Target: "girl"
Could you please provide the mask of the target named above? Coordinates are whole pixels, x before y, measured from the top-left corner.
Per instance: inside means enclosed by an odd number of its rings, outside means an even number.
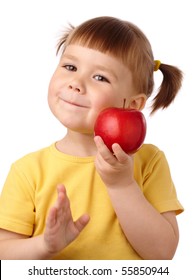
[[[125,98],[129,108],[142,110],[153,90],[154,82],[153,77],[154,71],[159,69],[163,75],[163,79],[160,89],[153,102],[152,113],[158,109],[167,107],[174,99],[181,85],[182,75],[181,71],[175,67],[154,61],[150,43],[140,29],[131,23],[110,17],[99,17],[87,21],[75,28],[71,26],[59,41],[57,52],[61,52],[59,64],[51,79],[48,92],[48,101],[51,111],[67,130],[65,137],[48,147],[29,154],[18,160],[12,166],[3,189],[0,200],[0,259],[146,259],[172,259],[178,246],[179,234],[176,215],[182,212],[183,208],[177,198],[176,192],[164,153],[155,146],[145,143],[135,155],[127,155],[116,142],[112,147],[113,153],[109,151],[100,137],[94,137],[94,124],[99,112],[108,107],[122,107]]]

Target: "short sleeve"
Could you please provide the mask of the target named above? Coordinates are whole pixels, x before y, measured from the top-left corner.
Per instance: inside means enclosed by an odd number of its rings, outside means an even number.
[[[170,211],[175,211],[176,214],[180,214],[184,210],[177,197],[176,189],[172,180],[169,166],[166,158],[163,152],[158,150],[153,156],[145,170],[143,186],[143,191],[145,196],[148,200],[160,213]]]
[[[0,198],[0,228],[1,228],[18,233],[30,236],[32,235],[33,231],[35,217],[34,194],[33,188],[30,184],[24,173],[20,170],[16,164],[13,164],[8,175],[3,188]]]

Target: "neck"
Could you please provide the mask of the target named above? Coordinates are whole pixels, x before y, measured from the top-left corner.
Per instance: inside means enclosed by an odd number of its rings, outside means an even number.
[[[96,153],[97,152],[95,144],[93,138],[94,140],[94,135],[92,134],[86,134],[68,130],[66,135],[64,138],[57,142],[56,146],[58,150],[62,152],[70,155],[83,157],[90,156],[94,156]]]

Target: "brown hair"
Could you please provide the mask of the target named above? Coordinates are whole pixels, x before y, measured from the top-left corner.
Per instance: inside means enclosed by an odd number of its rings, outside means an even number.
[[[71,44],[77,44],[94,49],[98,50],[104,53],[108,53],[120,59],[130,70],[132,72],[135,89],[140,93],[145,93],[149,97],[152,93],[154,85],[153,72],[154,74],[154,59],[150,43],[142,31],[136,26],[130,22],[111,17],[98,17],[89,20],[76,27],[70,26],[60,39],[57,48],[57,54],[60,50],[63,53],[67,46]],[[161,63],[159,68],[163,75],[163,79],[158,91],[153,101],[152,108],[152,113],[161,108],[167,108],[176,96],[181,86],[182,78],[182,72],[176,67]]]

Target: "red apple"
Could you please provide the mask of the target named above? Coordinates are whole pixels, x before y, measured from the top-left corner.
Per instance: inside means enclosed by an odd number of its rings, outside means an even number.
[[[145,138],[146,132],[146,121],[144,116],[142,112],[137,110],[132,109],[118,108],[108,108],[103,110],[99,115],[95,123],[94,129],[95,135],[101,136],[101,137],[108,148],[112,151],[112,145],[117,142],[125,152],[129,154],[135,153],[139,149],[143,143]]]

